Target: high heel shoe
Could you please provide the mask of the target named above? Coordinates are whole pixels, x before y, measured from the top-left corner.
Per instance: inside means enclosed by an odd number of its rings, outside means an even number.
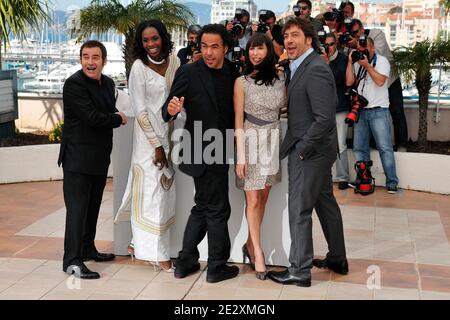
[[[266,280],[267,278],[268,270],[267,272],[267,268],[266,266],[266,270],[261,272],[260,271],[256,271],[256,269],[255,270],[256,272],[255,273],[256,278],[260,280]],[[265,257],[263,252],[264,263],[265,261]]]
[[[170,267],[167,269],[161,266],[159,262],[156,262],[150,261],[150,264],[153,265],[155,273],[156,272],[162,270],[168,273],[173,273],[175,272],[175,268],[172,262],[171,263],[171,267]]]
[[[243,260],[243,264],[245,264],[247,259],[249,260],[250,268],[251,266],[252,270],[255,270],[255,265],[256,264],[252,263],[251,257],[246,244],[244,244],[242,248]]]
[[[128,254],[131,256],[132,261],[134,261],[134,245],[131,243],[130,243],[127,249]]]

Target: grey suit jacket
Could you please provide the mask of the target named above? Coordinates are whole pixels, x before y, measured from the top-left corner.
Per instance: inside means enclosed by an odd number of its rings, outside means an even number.
[[[313,52],[304,60],[297,70],[289,84],[287,91],[288,99],[288,129],[280,150],[280,158],[282,159],[286,157],[294,146],[299,154],[306,160],[318,154],[336,160],[337,152],[336,109],[338,101],[333,73],[330,68],[316,52]]]

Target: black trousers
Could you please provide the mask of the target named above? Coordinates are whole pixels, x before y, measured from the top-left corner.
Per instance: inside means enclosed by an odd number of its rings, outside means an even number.
[[[402,87],[401,83],[400,78],[391,84],[388,90],[389,92],[389,99],[390,103],[389,107],[390,113],[393,121],[395,148],[407,146],[408,138],[408,132],[407,123],[404,110]]]
[[[97,252],[94,242],[98,217],[107,178],[106,176],[100,176],[83,174],[64,170],[64,178],[63,185],[64,199],[66,207],[66,222],[64,246],[63,271],[71,265],[79,265],[82,261],[82,257],[93,255]]]
[[[190,268],[198,261],[199,256],[198,246],[207,233],[208,239],[208,272],[214,273],[219,268],[225,265],[229,258],[231,246],[228,228],[228,222],[231,212],[228,191],[228,165],[209,165],[202,177],[194,177],[195,191],[195,205],[192,209],[185,229],[183,241],[183,247],[176,262],[176,267],[184,269]]]

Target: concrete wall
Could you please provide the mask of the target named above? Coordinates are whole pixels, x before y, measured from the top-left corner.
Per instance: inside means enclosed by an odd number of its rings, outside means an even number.
[[[40,145],[13,147],[0,148],[0,184],[25,182],[61,180],[63,177],[63,173],[62,168],[58,167],[57,162],[60,146],[59,144],[50,144],[46,145]],[[112,166],[110,166],[108,176],[112,178]]]
[[[428,140],[433,141],[450,141],[450,103],[442,104],[440,105],[438,115],[439,113],[439,122],[434,121],[436,113],[436,103],[429,103],[428,115],[427,113],[428,129]],[[413,141],[417,141],[418,134],[419,120],[418,103],[412,102],[405,102],[405,115],[407,120],[409,136]]]
[[[52,130],[56,123],[63,118],[63,106],[61,96],[56,95],[52,96],[40,96],[36,94],[31,94],[19,93],[19,118],[16,122],[16,127],[22,131],[30,131],[39,130],[48,131]],[[448,102],[440,106],[440,122],[436,124],[433,120],[433,116],[437,107],[435,103],[430,103],[428,114],[428,139],[431,141],[450,141],[450,103]],[[405,114],[407,119],[409,135],[413,141],[417,141],[418,129],[418,103],[405,102]]]
[[[262,234],[266,235],[262,240],[262,246],[266,253],[267,263],[275,265],[287,265],[290,241],[288,210],[288,189],[287,160],[281,162],[282,174],[282,182],[276,185],[272,189],[266,209],[266,213],[262,227]],[[450,194],[450,156],[397,152],[395,155],[397,163],[398,173],[401,188],[427,191]],[[129,172],[131,153],[132,127],[133,119],[131,118],[127,127],[120,128],[115,132],[114,139],[113,161],[114,167],[114,213],[118,210],[121,203]],[[177,256],[182,244],[182,239],[190,210],[194,203],[194,194],[195,190],[192,178],[176,170],[175,183],[177,192],[176,207],[176,223],[170,229],[171,244],[170,253],[173,258]],[[241,248],[247,237],[247,224],[244,211],[245,201],[243,192],[235,187],[235,180],[234,167],[232,166],[229,172],[229,195],[232,212],[228,225],[232,247],[230,261],[240,262],[242,258]],[[114,249],[116,254],[127,255],[127,247],[131,239],[131,231],[129,217],[124,216],[114,227]],[[377,151],[371,153],[374,161],[373,173],[376,179],[377,185],[384,185],[384,175]],[[201,261],[207,261],[207,242],[205,237],[199,247]],[[354,163],[354,158],[351,151],[349,163]],[[282,126],[285,131],[287,122],[283,121]]]
[[[63,119],[63,103],[60,95],[51,95],[53,96],[45,95],[41,96],[37,94],[27,93],[20,93],[19,96],[19,106],[18,104],[19,117],[16,121],[16,127],[21,131],[33,131],[38,130],[45,131],[49,131],[53,129],[56,123]]]

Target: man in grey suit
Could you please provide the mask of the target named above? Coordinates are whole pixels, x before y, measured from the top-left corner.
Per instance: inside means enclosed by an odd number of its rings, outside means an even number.
[[[318,54],[318,41],[313,25],[305,19],[294,18],[287,21],[283,31],[285,44],[290,61],[291,78],[288,87],[288,129],[279,153],[282,159],[288,156],[289,187],[289,218],[291,238],[291,244],[289,260],[291,265],[286,271],[268,273],[268,277],[276,282],[307,287],[311,286],[311,269],[313,265],[322,268],[328,268],[340,274],[346,274],[348,270],[345,248],[342,219],[340,209],[333,194],[331,169],[337,155],[337,136],[335,114],[338,101],[334,79],[331,69]],[[312,212],[315,208],[328,244],[329,252],[324,260],[313,260],[312,225]]]

